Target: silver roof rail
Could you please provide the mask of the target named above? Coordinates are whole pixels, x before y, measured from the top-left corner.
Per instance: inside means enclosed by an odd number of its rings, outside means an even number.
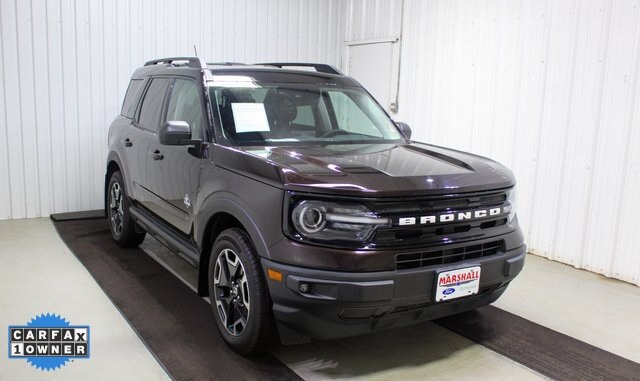
[[[272,66],[281,68],[292,67],[310,67],[314,68],[317,72],[330,74],[341,75],[345,75],[339,71],[339,70],[332,66],[327,64],[313,63],[306,63],[284,62],[273,62],[269,63],[258,63],[255,65],[261,65]]]

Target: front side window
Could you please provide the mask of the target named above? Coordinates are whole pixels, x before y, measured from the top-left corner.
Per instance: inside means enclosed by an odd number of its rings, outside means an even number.
[[[234,145],[256,145],[337,144],[389,142],[400,142],[404,140],[393,123],[374,100],[362,89],[355,87],[326,87],[310,84],[254,84],[250,85],[210,87],[211,99],[215,101],[223,135]]]
[[[138,118],[138,124],[144,128],[153,131],[159,130],[160,120],[160,115],[162,111],[163,100],[164,101],[169,80],[165,78],[154,78],[148,87],[142,102]]]
[[[167,111],[166,121],[184,121],[188,123],[191,129],[193,139],[203,139],[204,120],[201,100],[197,84],[191,80],[176,79],[174,83]]]

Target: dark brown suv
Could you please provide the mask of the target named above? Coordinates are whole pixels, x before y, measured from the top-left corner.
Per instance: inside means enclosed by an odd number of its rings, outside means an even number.
[[[139,245],[147,231],[199,270],[198,294],[209,297],[220,332],[231,348],[245,355],[265,350],[278,333],[284,344],[351,336],[411,324],[471,309],[494,302],[523,267],[526,251],[515,213],[514,177],[508,169],[490,159],[441,147],[410,141],[411,129],[404,123],[395,123],[359,83],[324,64],[275,63],[254,65],[234,64],[203,64],[197,57],[152,60],[134,72],[120,114],[110,126],[106,180],[106,205],[114,241],[123,246]]]

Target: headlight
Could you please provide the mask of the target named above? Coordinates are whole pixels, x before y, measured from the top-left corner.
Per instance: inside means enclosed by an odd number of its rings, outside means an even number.
[[[376,216],[373,212],[363,205],[338,203],[315,200],[305,200],[297,203],[291,214],[291,222],[296,231],[302,236],[310,239],[327,241],[331,240],[366,241],[378,225],[390,225],[389,219]]]
[[[509,208],[508,223],[512,223],[516,216],[517,202],[517,193],[515,185],[508,193],[507,200],[509,204]]]

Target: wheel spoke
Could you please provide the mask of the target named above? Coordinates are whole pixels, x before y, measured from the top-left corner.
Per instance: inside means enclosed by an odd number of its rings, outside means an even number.
[[[225,326],[227,326],[228,316],[227,312],[228,308],[227,307],[228,305],[221,301],[217,300],[216,301],[216,308],[218,312],[220,318]]]
[[[232,326],[233,332],[237,335],[241,334],[244,330],[247,324],[247,317],[243,315],[241,310],[238,305],[239,304],[234,304],[234,316],[237,317]]]
[[[229,303],[224,303],[222,304],[226,304],[226,309],[225,311],[227,315],[227,320],[226,325],[229,329],[230,325],[230,322],[234,322],[236,320],[235,311],[235,306],[233,302]]]
[[[245,304],[241,303],[237,303],[236,302],[235,307],[236,312],[241,320],[242,319],[245,324],[248,318],[249,310]]]
[[[216,294],[215,296],[217,300],[218,300],[222,301],[226,303],[230,303],[232,300],[232,296],[230,293],[230,288],[225,286],[216,286],[215,288]]]
[[[249,288],[248,282],[247,279],[246,274],[243,272],[242,276],[239,283],[240,285],[241,295],[241,299],[243,303],[246,307],[247,309],[247,314],[250,307]]]
[[[216,269],[217,272],[216,277],[216,284],[220,286],[226,287],[230,287],[230,276],[229,269],[227,265],[226,255],[221,254],[218,258]]]
[[[230,278],[236,278],[238,277],[238,273],[241,267],[239,260],[239,259],[234,253],[229,250],[227,250],[226,260]]]

